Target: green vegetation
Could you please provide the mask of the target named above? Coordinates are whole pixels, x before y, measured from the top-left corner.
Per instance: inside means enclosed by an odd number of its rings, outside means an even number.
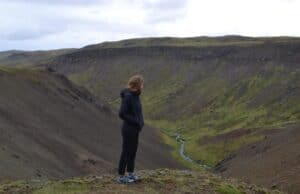
[[[242,192],[235,188],[230,185],[222,185],[216,189],[217,192],[221,194],[243,194]]]
[[[216,37],[173,38],[169,37],[134,39],[103,43],[89,46],[69,53],[60,57],[52,63],[55,68],[67,74],[72,81],[87,88],[100,99],[104,100],[117,109],[120,102],[119,91],[126,83],[129,76],[137,73],[145,75],[145,88],[142,98],[146,123],[160,129],[167,129],[174,133],[180,133],[187,142],[185,151],[195,160],[204,161],[210,165],[214,165],[231,153],[246,145],[251,144],[264,139],[263,132],[269,129],[283,129],[292,124],[300,125],[300,106],[299,95],[300,75],[298,61],[297,61],[299,38],[287,37],[264,37],[258,38],[235,36]],[[238,134],[241,129],[249,129],[250,133],[230,136],[234,131]],[[168,138],[163,137],[166,142],[176,148],[177,144]],[[0,53],[0,59],[6,59],[9,53]],[[172,154],[178,159],[177,150]],[[205,139],[214,139],[214,141],[205,141]],[[30,53],[42,55],[46,53]],[[57,56],[62,52],[56,52]],[[161,50],[160,46],[166,47]]]
[[[30,80],[33,84],[40,85],[43,79],[41,75],[40,74],[43,70],[39,68],[33,68],[15,67],[7,67],[3,66],[5,67],[0,67],[0,73],[2,72],[8,75],[12,75],[15,76],[17,75],[21,77]]]
[[[7,190],[21,190],[29,186],[28,185],[26,182],[22,181],[14,181],[16,182],[12,182],[0,183],[0,193],[6,193]]]
[[[72,52],[75,49],[59,49],[59,50],[39,51],[20,51],[16,50],[0,52],[0,66],[17,67],[31,67],[35,65],[40,65],[41,63],[45,63],[49,61],[53,58],[58,56]]]
[[[238,194],[242,193],[247,194],[261,194],[265,193],[274,194],[280,194],[281,192],[274,190],[270,190],[229,179],[225,179],[205,171],[172,170],[166,169],[159,169],[155,170],[145,170],[137,172],[141,180],[139,183],[129,185],[125,185],[116,183],[116,176],[109,174],[103,174],[100,176],[93,175],[82,177],[78,177],[71,179],[60,181],[50,181],[42,182],[37,185],[32,183],[30,181],[23,185],[19,183],[17,184],[12,183],[9,185],[5,185],[5,190],[0,190],[0,193],[11,194],[23,193],[42,194],[83,194],[102,193],[104,194],[113,192],[118,193],[166,193],[170,194],[177,193],[214,193],[216,192],[222,194]],[[0,188],[4,188],[2,184]]]
[[[167,134],[161,131],[160,130],[160,134],[164,142],[169,145],[173,148],[171,153],[174,158],[185,166],[189,168],[190,169],[199,171],[203,171],[205,169],[199,165],[197,165],[193,163],[191,163],[183,159],[180,155],[179,151],[180,147],[180,143],[175,140],[176,139]]]
[[[160,38],[140,38],[132,39],[117,41],[110,42],[106,42],[99,44],[85,47],[88,49],[103,48],[115,48],[138,47],[161,46],[174,46],[172,47],[181,46],[179,47],[186,46],[202,47],[209,46],[233,46],[231,45],[247,46],[259,44],[262,44],[266,42],[281,42],[296,41],[300,41],[296,38],[288,37],[265,37],[257,38],[238,36],[213,37],[212,37],[201,36],[203,37],[183,38],[164,37]]]
[[[266,38],[256,38],[233,36],[215,38],[206,37],[186,38],[154,38],[135,39],[98,44],[74,51],[58,52],[38,52],[34,53],[12,52],[0,53],[0,66],[10,65],[21,66],[34,65],[51,61],[54,57],[61,56],[51,64],[60,72],[66,73],[72,81],[87,88],[98,97],[105,100],[111,105],[117,109],[120,102],[119,91],[126,83],[129,76],[137,73],[145,75],[146,83],[142,98],[146,123],[159,129],[167,130],[170,134],[179,133],[186,141],[185,153],[196,161],[203,161],[211,167],[242,147],[263,140],[266,132],[271,129],[284,129],[292,125],[300,125],[300,74],[298,62],[298,46],[300,39],[288,37]],[[141,185],[130,187],[127,192],[171,193],[182,192],[188,193],[198,189],[210,188],[210,192],[227,193],[248,193],[257,187],[250,186],[246,188],[238,183],[222,180],[218,177],[209,174],[200,167],[192,164],[182,159],[178,152],[180,144],[172,137],[161,132],[161,136],[165,142],[173,147],[172,154],[175,158],[190,168],[197,170],[197,174],[190,172],[162,170],[142,172],[144,181]],[[19,182],[1,185],[0,192],[33,189],[34,193],[82,193],[105,192],[113,190],[124,190],[123,186],[114,184],[115,177],[109,175],[101,178],[97,177],[87,177],[65,181],[59,181],[32,188],[30,184]],[[35,74],[36,70],[30,69],[1,67],[0,72],[10,76],[19,74],[18,78],[27,77],[36,85],[48,80]],[[17,61],[9,57],[17,53]],[[259,189],[259,193],[270,193]]]
[[[250,66],[248,71],[233,74],[230,78],[235,81],[224,78],[224,74],[230,67],[226,62],[222,62],[212,70],[197,70],[193,64],[185,64],[177,67],[176,74],[172,74],[173,67],[166,65],[160,68],[155,68],[148,71],[150,75],[146,75],[146,86],[142,98],[147,124],[160,129],[167,129],[180,134],[187,140],[186,151],[194,160],[201,160],[210,165],[214,165],[243,146],[262,140],[264,136],[258,132],[272,128],[283,128],[291,124],[299,124],[300,116],[300,105],[299,96],[300,74],[299,69],[289,69],[282,65],[276,65],[268,63],[259,67],[254,71]],[[120,101],[118,93],[119,88],[126,83],[127,79],[130,75],[130,67],[142,72],[143,67],[132,64],[123,64],[122,69],[117,70],[118,66],[111,65],[108,75],[102,75],[100,82],[95,76],[96,67],[90,68],[83,72],[70,75],[71,79],[78,84],[88,87],[93,93],[106,100],[117,109]],[[201,143],[203,139],[210,137],[217,137],[241,129],[250,129],[251,133],[236,137],[220,138],[213,142]],[[175,143],[164,137],[166,143],[177,149]],[[188,80],[192,73],[197,74],[192,82]],[[153,61],[160,60],[160,55]],[[172,154],[177,158],[176,151]],[[114,75],[112,79],[109,75]]]
[[[35,190],[33,193],[34,194],[78,194],[85,193],[90,190],[90,187],[86,182],[78,180],[74,180],[70,181],[61,181],[52,183],[45,186],[40,189]]]
[[[164,94],[159,89],[149,95],[144,97],[146,110],[150,118],[154,115],[161,115],[159,119],[148,119],[147,123],[158,128],[163,128],[174,129],[171,131],[181,133],[186,140],[188,140],[186,151],[196,160],[203,160],[212,166],[242,146],[262,140],[265,137],[256,132],[262,129],[266,130],[269,128],[281,128],[293,123],[298,123],[300,116],[300,103],[296,93],[292,96],[288,95],[288,88],[294,87],[299,82],[299,78],[294,76],[299,73],[289,72],[283,72],[280,74],[275,71],[270,77],[266,77],[257,75],[239,81],[232,85],[224,85],[219,87],[220,81],[206,80],[195,83],[190,92],[188,91],[184,92],[193,95],[195,99],[184,101],[178,97],[178,101],[174,102],[174,106],[178,106],[175,110],[181,115],[175,120],[171,118],[161,119],[166,115],[172,116],[169,112],[161,112],[167,109],[171,102],[167,100],[169,94],[173,92],[176,88],[180,91],[183,87],[167,87],[168,84],[164,85],[167,89]],[[202,139],[229,133],[234,130],[242,129],[243,128],[252,129],[250,134],[246,134],[240,137],[219,139],[218,141],[201,144]],[[193,110],[197,103],[197,99],[201,100],[207,96],[212,96],[210,102],[197,110]],[[208,88],[224,88],[216,94],[216,90],[209,90]],[[299,92],[293,90],[290,92]],[[165,141],[171,145],[174,144]]]

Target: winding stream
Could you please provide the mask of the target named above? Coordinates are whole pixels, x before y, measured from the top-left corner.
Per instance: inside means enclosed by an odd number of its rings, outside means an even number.
[[[181,136],[181,135],[177,133],[176,136],[176,141],[180,143],[181,143],[179,150],[180,156],[185,160],[189,162],[197,164],[205,168],[206,169],[211,169],[211,167],[203,163],[205,162],[201,161],[196,161],[191,158],[191,157],[186,154],[184,150],[185,150],[185,141]]]
[[[175,138],[176,141],[180,143],[179,153],[180,155],[184,160],[189,162],[192,163],[199,165],[204,168],[208,170],[212,169],[211,168],[211,167],[207,165],[202,161],[196,161],[194,160],[189,156],[185,153],[185,144],[186,142],[182,136],[178,133],[169,134],[166,130],[163,130],[161,131],[171,137]]]

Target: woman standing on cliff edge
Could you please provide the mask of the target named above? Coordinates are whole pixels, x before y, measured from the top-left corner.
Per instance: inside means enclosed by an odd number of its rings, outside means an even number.
[[[142,105],[139,97],[142,91],[144,84],[144,78],[140,75],[135,75],[130,78],[128,82],[127,87],[120,92],[121,100],[121,105],[119,111],[119,117],[123,120],[122,129],[121,128],[122,134],[122,150],[120,158],[118,172],[120,176],[117,181],[120,183],[128,183],[133,182],[138,180],[138,177],[134,174],[135,158],[138,146],[139,133],[142,129],[144,125],[144,122],[142,110]],[[128,173],[127,177],[125,173],[126,169]]]

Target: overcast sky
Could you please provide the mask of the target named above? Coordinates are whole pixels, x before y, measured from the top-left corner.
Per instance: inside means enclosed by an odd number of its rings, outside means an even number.
[[[300,36],[300,0],[0,0],[0,50],[19,49],[31,50],[42,49],[50,49],[72,47],[80,47],[105,41],[117,40],[130,38],[141,37],[174,36],[180,37],[208,35],[213,36],[232,34],[236,34],[250,36],[280,36],[284,35],[295,36]]]

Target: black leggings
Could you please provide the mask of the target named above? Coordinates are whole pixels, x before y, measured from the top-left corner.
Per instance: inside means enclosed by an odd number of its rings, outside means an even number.
[[[123,141],[122,146],[122,150],[119,163],[119,167],[118,171],[119,175],[124,175],[126,167],[127,167],[127,172],[134,172],[135,160],[138,144],[139,131],[134,129],[122,128],[122,137]]]

